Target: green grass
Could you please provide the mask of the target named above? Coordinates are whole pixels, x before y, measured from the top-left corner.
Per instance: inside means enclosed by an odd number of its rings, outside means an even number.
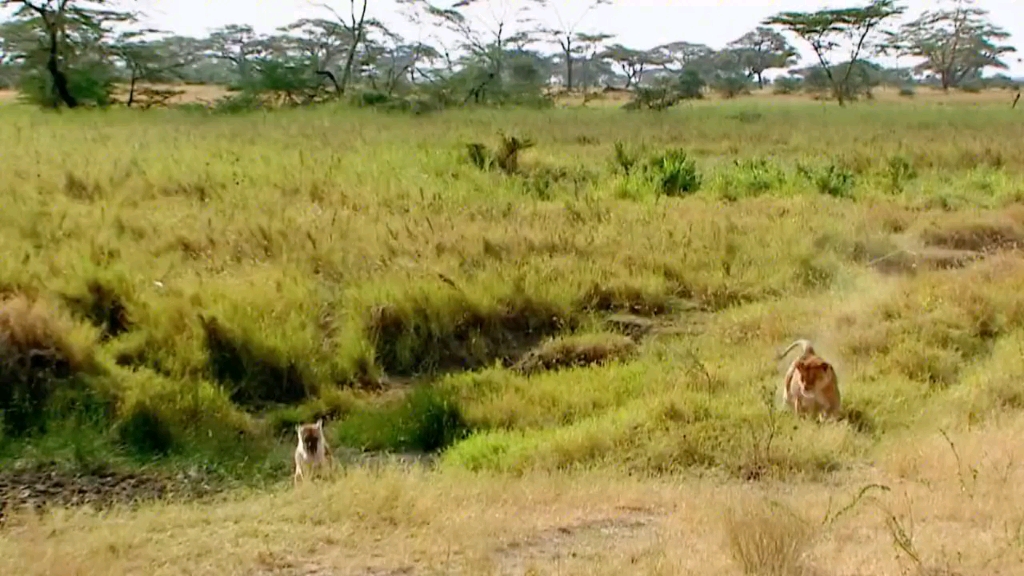
[[[870,266],[906,247],[938,259],[940,250],[1005,250],[1024,238],[1024,150],[1005,144],[1021,139],[1020,119],[1006,107],[901,103],[860,104],[845,109],[809,103],[735,102],[689,106],[659,114],[613,110],[465,110],[416,117],[331,107],[231,116],[168,111],[53,114],[6,106],[0,137],[5,144],[0,221],[0,291],[55,309],[56,349],[95,360],[70,374],[106,401],[86,440],[65,432],[74,418],[47,392],[52,424],[30,434],[4,429],[0,457],[36,459],[69,452],[69,461],[199,462],[279,474],[293,424],[327,415],[334,441],[360,449],[443,450],[443,465],[509,471],[609,466],[648,474],[712,466],[746,478],[768,473],[817,475],[865,459],[883,442],[937,421],[962,426],[1024,405],[1010,383],[1022,371],[1012,352],[1024,328],[1024,264],[1012,254],[948,271],[903,263],[886,276]],[[839,370],[848,420],[824,429],[775,409],[783,364],[772,361],[774,351],[800,336],[811,336]],[[519,373],[513,364],[531,348],[603,359],[593,348],[611,340],[603,320],[620,312],[648,315],[673,329],[641,339],[629,354],[590,366],[550,359],[556,370]],[[468,143],[499,148],[499,132],[533,140],[510,170],[481,169],[466,157]],[[409,396],[379,393],[381,375],[423,380]],[[19,353],[32,349],[5,340],[0,343]]]

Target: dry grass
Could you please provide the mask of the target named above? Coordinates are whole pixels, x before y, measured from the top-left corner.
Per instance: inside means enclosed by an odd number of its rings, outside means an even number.
[[[295,491],[235,495],[224,501],[199,505],[154,505],[135,512],[55,512],[39,519],[22,515],[0,540],[0,571],[9,574],[377,574],[381,573],[524,574],[780,574],[881,575],[914,574],[1011,575],[1024,563],[1024,504],[1015,488],[1024,478],[1019,459],[1024,422],[1017,416],[972,432],[951,435],[957,452],[938,434],[886,447],[877,468],[841,474],[824,483],[765,483],[753,485],[715,479],[636,479],[598,472],[575,474],[531,474],[517,478],[457,472],[429,472],[397,468],[353,469],[334,482],[312,483]],[[896,536],[907,550],[893,545]]]

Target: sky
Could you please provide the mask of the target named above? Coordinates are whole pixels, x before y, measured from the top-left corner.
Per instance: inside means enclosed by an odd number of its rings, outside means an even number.
[[[757,26],[764,18],[782,11],[804,11],[864,4],[864,0],[613,0],[610,5],[586,12],[589,2],[581,0],[553,0],[563,21],[575,21],[585,14],[577,31],[602,32],[616,34],[614,41],[632,48],[648,48],[674,41],[700,43],[719,48]],[[233,23],[247,23],[260,32],[271,33],[278,27],[303,17],[321,17],[329,14],[313,0],[139,0],[151,24],[178,34],[200,36],[214,28]],[[975,0],[975,5],[989,11],[991,20],[1012,34],[1009,43],[1020,48],[1021,54],[1012,54],[1006,59],[1012,76],[1024,76],[1024,64],[1017,59],[1024,58],[1024,0]],[[397,15],[395,0],[369,0],[368,15],[382,20],[410,39],[431,33],[430,28],[418,29]],[[911,19],[925,9],[942,3],[936,0],[903,0]],[[791,39],[802,55],[802,64],[809,64],[813,55],[807,45],[798,39]],[[494,5],[524,5],[526,0],[481,0]],[[350,0],[325,0],[338,11],[347,11]],[[549,9],[538,18],[543,22],[557,24],[557,16]],[[480,8],[480,19],[488,21],[486,9]]]

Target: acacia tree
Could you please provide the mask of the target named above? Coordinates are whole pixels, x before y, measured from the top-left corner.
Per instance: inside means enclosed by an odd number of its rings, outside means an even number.
[[[215,58],[229,62],[234,66],[237,74],[243,85],[248,86],[252,81],[251,69],[254,60],[265,56],[267,49],[266,38],[256,33],[251,26],[231,24],[213,31],[207,39],[207,54]]]
[[[563,17],[557,6],[559,2],[552,3],[547,0],[537,0],[540,5],[552,8],[559,26],[544,28],[540,31],[553,39],[558,43],[565,60],[566,70],[566,87],[570,92],[573,88],[574,72],[574,66],[577,56],[583,54],[586,48],[600,34],[589,34],[577,32],[578,27],[590,12],[599,6],[611,4],[611,0],[593,0],[589,2],[581,15],[576,20],[568,20]]]
[[[295,48],[308,62],[314,73],[330,80],[335,89],[335,93],[340,95],[343,91],[337,77],[332,70],[339,58],[350,43],[346,41],[348,34],[346,29],[340,23],[327,19],[309,18],[299,20],[278,29],[283,33],[287,34]]]
[[[428,0],[397,0],[401,4],[406,5],[457,37],[459,54],[454,54],[441,43],[441,51],[448,65],[449,81],[468,86],[467,103],[471,98],[479,101],[484,98],[489,86],[496,84],[500,86],[522,77],[521,70],[507,71],[506,60],[525,53],[528,45],[534,41],[537,30],[533,25],[532,11],[541,5],[535,0],[467,0],[449,1],[442,5],[433,4]]]
[[[746,70],[748,75],[756,78],[759,88],[763,88],[764,84],[763,72],[771,69],[784,68],[795,65],[797,61],[796,52],[783,35],[777,31],[767,27],[760,26],[729,43],[727,47],[739,55],[740,63]]]
[[[368,28],[372,26],[383,26],[378,20],[367,18],[368,0],[349,0],[349,15],[344,16],[327,4],[320,4],[320,6],[329,11],[341,26],[348,39],[348,44],[341,78],[336,84],[339,95],[344,93],[351,79],[356,56],[361,46],[367,39]]]
[[[576,36],[580,52],[583,56],[582,60],[583,66],[583,89],[586,90],[590,86],[591,78],[591,69],[595,62],[599,60],[598,56],[604,43],[613,38],[613,34],[596,34],[578,33]]]
[[[904,12],[905,8],[896,4],[895,0],[873,0],[868,6],[822,10],[815,12],[782,12],[765,20],[763,24],[787,29],[809,43],[818,59],[840,106],[844,106],[846,102],[853,94],[850,88],[850,80],[856,64],[863,54],[878,50],[881,43],[875,43],[875,37],[885,37],[879,29],[887,20]],[[845,39],[849,53],[844,70],[834,70],[831,60],[833,54],[841,48]]]
[[[992,24],[988,18],[988,11],[974,6],[971,0],[952,0],[952,8],[925,12],[918,18],[902,27],[900,34],[906,55],[923,58],[924,62],[916,67],[916,71],[931,73],[938,77],[944,90],[962,85],[964,81],[978,75],[987,67],[1006,69],[1008,65],[1000,58],[1005,54],[1017,51],[1012,46],[999,44],[1010,36],[1005,30]]]
[[[45,56],[45,67],[57,97],[53,102],[54,107],[61,102],[71,109],[79,106],[79,101],[70,86],[68,75],[69,57],[76,49],[75,40],[84,39],[89,43],[108,36],[112,25],[119,23],[131,23],[137,21],[137,13],[112,8],[113,0],[0,0],[0,8],[14,8],[13,17],[15,21],[22,21],[39,33]]]
[[[610,60],[618,66],[626,78],[625,89],[629,89],[634,86],[638,86],[642,82],[644,71],[653,66],[662,66],[666,63],[665,59],[657,54],[647,51],[631,49],[616,43],[600,55],[604,58]]]

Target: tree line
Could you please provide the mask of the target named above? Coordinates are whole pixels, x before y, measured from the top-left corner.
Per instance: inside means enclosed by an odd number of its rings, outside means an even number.
[[[1005,58],[1014,51],[1006,31],[992,23],[987,12],[969,0],[938,0],[934,7],[909,20],[898,0],[873,0],[865,5],[808,12],[782,12],[764,20],[754,29],[719,48],[680,40],[647,49],[624,46],[613,35],[584,27],[590,12],[611,0],[593,0],[584,12],[569,18],[556,0],[399,0],[400,15],[417,36],[402,35],[370,13],[371,0],[324,4],[322,17],[299,19],[265,35],[241,24],[222,27],[201,38],[173,35],[141,26],[141,13],[117,8],[111,0],[0,0],[9,17],[0,24],[0,87],[18,89],[27,100],[50,107],[112,104],[121,86],[125,105],[149,107],[180,93],[171,86],[180,83],[228,85],[236,91],[235,102],[276,100],[281,104],[303,104],[349,96],[363,104],[428,101],[442,106],[469,103],[540,103],[549,101],[553,88],[590,94],[597,90],[630,90],[638,106],[662,107],[686,98],[699,98],[711,88],[729,98],[772,83],[776,92],[811,91],[845,104],[883,84],[905,87],[928,83],[948,90],[1012,85],[1006,76],[983,77],[985,69],[1007,69]],[[873,61],[882,56],[915,59],[913,66],[886,68]],[[815,60],[801,68],[794,42],[810,48]],[[786,71],[770,82],[769,71]]]

